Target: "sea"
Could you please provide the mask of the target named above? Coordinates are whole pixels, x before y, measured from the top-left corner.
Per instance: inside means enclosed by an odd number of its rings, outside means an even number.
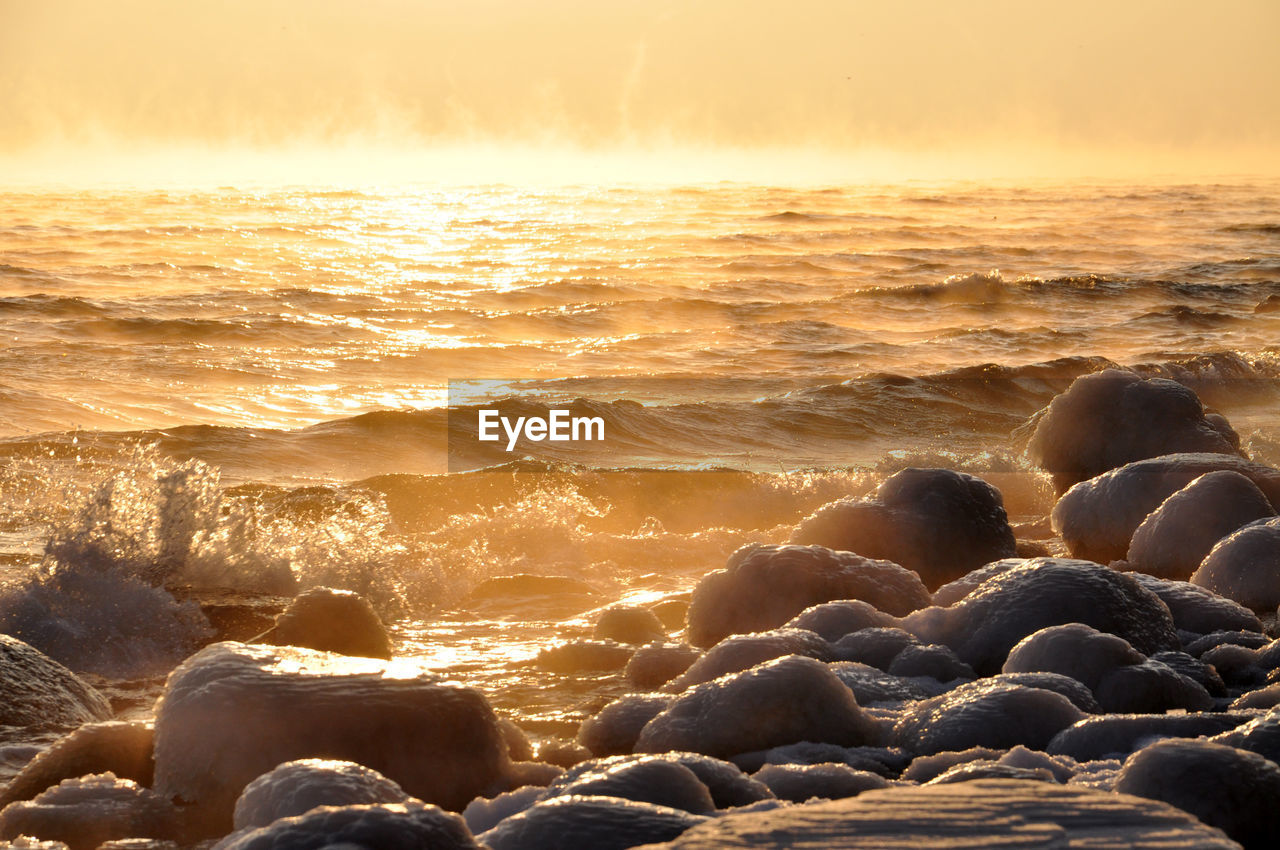
[[[1232,423],[1251,457],[1280,465],[1280,180],[1236,178],[1198,181],[934,182],[793,187],[728,183],[701,185],[479,185],[24,188],[0,192],[0,630],[21,637],[104,688],[123,717],[146,717],[169,669],[212,632],[188,595],[192,588],[272,595],[324,584],[364,593],[391,627],[398,652],[430,674],[476,686],[537,741],[572,738],[580,720],[629,688],[617,671],[548,672],[537,654],[561,642],[588,638],[601,608],[685,598],[697,580],[749,541],[784,542],[795,523],[827,501],[865,493],[905,466],[945,466],[978,474],[1000,487],[1013,522],[1034,524],[1052,507],[1052,488],[1023,455],[1028,419],[1080,375],[1113,366],[1184,382]],[[497,403],[532,412],[563,408],[603,420],[604,441],[479,443],[474,417]],[[495,592],[493,578],[514,575],[569,576],[584,590],[570,599]],[[21,764],[42,741],[0,731],[0,766]]]

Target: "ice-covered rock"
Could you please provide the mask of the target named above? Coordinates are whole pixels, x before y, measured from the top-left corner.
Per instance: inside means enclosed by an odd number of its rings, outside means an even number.
[[[1203,474],[1223,470],[1236,472],[1251,480],[1267,497],[1274,507],[1280,502],[1280,471],[1227,454],[1171,454],[1134,462],[1073,485],[1056,503],[1051,513],[1052,527],[1062,538],[1074,557],[1106,563],[1126,557],[1134,533],[1141,523],[1169,497]]]
[[[1185,581],[1164,580],[1138,573],[1132,573],[1133,577],[1143,586],[1157,595],[1170,611],[1176,629],[1201,635],[1221,631],[1262,631],[1262,624],[1253,612],[1236,602],[1203,588]]]
[[[606,639],[631,644],[645,644],[666,639],[667,631],[660,619],[649,609],[631,606],[614,606],[602,612],[595,625],[593,635],[597,639]]]
[[[664,689],[676,693],[686,690],[691,686],[750,668],[769,660],[790,655],[801,655],[825,661],[831,657],[831,646],[815,633],[800,629],[781,628],[765,632],[730,635],[709,649],[683,673],[671,681]]]
[[[1280,711],[1273,710],[1260,717],[1255,718],[1231,730],[1218,734],[1211,739],[1215,742],[1254,752],[1280,764]]]
[[[1058,558],[1039,558],[1011,563],[1010,568],[994,575],[952,606],[925,608],[902,619],[902,626],[926,642],[947,644],[980,675],[989,675],[1001,669],[1011,649],[1025,637],[1047,627],[1076,622],[1122,637],[1143,655],[1182,648],[1168,610],[1158,597],[1130,576],[1091,562]]]
[[[985,481],[965,473],[935,468],[909,468],[892,475],[879,486],[873,499],[843,499],[825,505],[798,525],[791,539],[795,543],[820,545],[832,549],[859,553],[864,557],[892,561],[917,572],[928,587],[936,587],[989,562],[1016,555],[1016,542],[1008,521],[1000,492]]]
[[[113,714],[109,703],[99,692],[71,671],[24,642],[8,635],[0,634],[0,725],[11,726],[47,725],[68,726],[109,719]]]
[[[887,671],[892,675],[908,678],[927,677],[942,682],[951,682],[958,679],[974,679],[975,674],[971,667],[958,659],[950,648],[941,644],[907,646],[894,658]]]
[[[805,657],[789,656],[694,687],[678,697],[643,728],[635,748],[637,752],[690,751],[723,758],[742,753],[800,741],[826,742],[847,745],[877,743],[880,733],[874,720],[863,712],[850,691],[824,663]]]
[[[266,826],[279,819],[300,815],[320,806],[342,806],[381,803],[402,803],[411,799],[400,786],[376,771],[352,762],[323,759],[301,759],[283,763],[250,782],[239,796],[234,808],[234,828],[240,830]]]
[[[1163,738],[1191,738],[1216,735],[1233,729],[1249,719],[1248,715],[1238,714],[1201,712],[1192,714],[1140,715],[1107,715],[1086,718],[1059,733],[1044,749],[1048,754],[1069,756],[1079,762],[1113,758],[1122,758],[1156,740]]]
[[[274,626],[257,638],[257,642],[301,647],[347,655],[391,659],[392,643],[384,625],[368,600],[352,591],[321,587],[314,587],[297,596],[277,618]]]
[[[860,599],[896,617],[929,604],[930,597],[917,574],[896,564],[817,546],[778,545],[753,543],[738,549],[730,558],[726,568],[706,575],[695,588],[688,615],[689,641],[707,648],[731,634],[757,632],[776,628],[811,606],[833,600]]]
[[[1191,583],[1205,588],[1255,611],[1274,611],[1280,603],[1280,518],[1250,523],[1218,542],[1204,559],[1190,579]]]
[[[860,706],[879,704],[894,704],[928,698],[943,692],[946,688],[934,680],[932,688],[927,682],[918,679],[907,679],[887,673],[869,665],[856,662],[837,662],[827,666],[853,694]]]
[[[876,609],[872,604],[859,600],[839,600],[810,606],[785,624],[785,628],[805,629],[814,632],[830,642],[836,642],[845,635],[869,628],[897,626],[897,618]]]
[[[567,850],[571,848],[591,848],[595,850],[618,850],[670,840],[707,819],[682,810],[610,797],[567,796],[548,799],[506,819],[477,838],[492,850]]]
[[[937,697],[914,704],[904,711],[892,730],[894,743],[906,750],[921,754],[963,750],[979,746],[1003,749],[1018,745],[1042,750],[1056,734],[1086,716],[1069,700],[1056,692],[1001,682],[978,681],[963,685]]]
[[[716,810],[716,806],[708,789],[691,769],[677,761],[653,757],[640,757],[628,759],[608,760],[580,765],[548,786],[544,799],[562,796],[591,796],[612,797],[674,808],[695,814],[708,814]]]
[[[482,850],[460,816],[417,801],[402,803],[317,808],[303,815],[281,819],[267,826],[245,832],[237,832],[215,845],[214,850],[359,850],[417,850],[424,847],[433,850]]]
[[[11,803],[0,812],[0,838],[12,839],[24,835],[65,842],[71,850],[93,850],[107,840],[131,837],[168,839],[177,837],[178,824],[177,813],[169,801],[132,781],[119,779],[109,772],[65,780],[30,800]]]
[[[378,771],[415,797],[456,809],[503,780],[510,769],[507,747],[491,707],[477,690],[434,682],[411,665],[283,647],[221,643],[208,646],[171,673],[156,710],[155,790],[188,806],[187,817],[197,829],[211,836],[230,829],[235,800],[250,781],[288,760],[312,757],[350,760]]]
[[[153,730],[150,725],[139,722],[108,721],[83,725],[60,739],[25,765],[0,793],[0,808],[14,801],[29,799],[64,780],[94,774],[110,772],[118,778],[132,780],[145,787],[150,786],[153,780]]]
[[[1275,817],[1280,804],[1280,766],[1256,753],[1202,740],[1168,740],[1155,743],[1131,755],[1126,761],[1115,784],[1115,791],[1162,801],[1173,805],[1222,830],[1248,850],[1266,850],[1280,846],[1280,820]]]
[[[1220,470],[1201,475],[1170,496],[1144,519],[1132,536],[1126,558],[1132,568],[1160,578],[1187,580],[1218,541],[1245,525],[1259,519],[1274,517],[1277,513],[1262,491],[1250,479],[1236,471]]]
[[[624,670],[624,675],[628,682],[637,687],[648,690],[658,688],[680,675],[702,654],[700,650],[686,644],[653,643],[643,646],[636,650],[628,661]]]
[[[656,694],[628,694],[606,705],[594,716],[582,722],[577,735],[577,741],[591,751],[594,756],[601,757],[631,753],[643,727],[669,705],[673,697]]]
[[[1143,378],[1131,372],[1109,369],[1078,377],[1066,391],[1057,395],[1039,415],[1026,451],[1037,464],[1051,474],[1059,494],[1072,485],[1134,461],[1181,452],[1239,454],[1239,439],[1222,417],[1207,415],[1196,393],[1184,385],[1162,378]]]
[[[772,798],[768,788],[747,775],[735,764],[700,753],[674,751],[652,754],[641,754],[593,759],[573,766],[547,790],[562,789],[584,776],[597,775],[625,765],[656,761],[672,762],[688,769],[707,788],[716,809],[741,806]]]
[[[934,847],[963,848],[1034,848],[1044,850],[1077,846],[1108,850],[1157,847],[1173,850],[1225,850],[1238,846],[1219,831],[1170,805],[1138,797],[1052,783],[989,779],[959,783],[871,790],[852,798],[756,813],[729,814],[688,830],[678,838],[648,850],[770,850],[800,847],[876,850]]]
[[[900,628],[894,627],[876,627],[864,629],[845,635],[832,646],[833,657],[841,661],[854,662],[868,665],[887,672],[898,655],[910,646],[918,646],[920,642],[916,636]]]
[[[852,797],[867,791],[887,787],[888,781],[874,772],[857,770],[841,763],[824,763],[808,765],[789,764],[783,765],[766,765],[752,777],[767,786],[777,798],[799,803],[803,803],[813,798],[838,799]]]

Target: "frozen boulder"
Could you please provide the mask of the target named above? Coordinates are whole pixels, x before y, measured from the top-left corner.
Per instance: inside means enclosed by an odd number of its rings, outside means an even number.
[[[1059,494],[1074,484],[1132,462],[1168,454],[1192,452],[1238,454],[1239,438],[1222,417],[1208,415],[1194,391],[1174,381],[1158,378],[1143,378],[1131,372],[1109,369],[1078,377],[1066,391],[1056,396],[1039,415],[1026,450],[1033,461],[1051,474]]]
[[[1168,498],[1202,475],[1216,471],[1234,471],[1251,480],[1274,506],[1280,503],[1280,470],[1225,454],[1173,454],[1130,463],[1074,485],[1058,500],[1051,513],[1051,523],[1075,557],[1107,563],[1126,557],[1134,533],[1144,520]]]
[[[786,623],[785,628],[803,629],[814,632],[829,642],[834,642],[847,635],[867,628],[894,627],[898,619],[883,612],[866,602],[859,600],[838,600],[809,607]]]
[[[653,643],[640,647],[629,659],[624,669],[624,675],[628,682],[636,687],[648,690],[658,688],[680,675],[702,655],[701,651],[686,644]]]
[[[755,543],[742,547],[731,556],[726,568],[704,576],[694,591],[688,615],[689,642],[708,648],[731,634],[758,632],[776,628],[811,606],[833,600],[860,599],[889,614],[899,616],[929,604],[930,597],[917,574],[889,561],[873,560],[845,551],[835,551],[819,546],[776,545]]]
[[[784,765],[766,765],[754,775],[755,779],[766,785],[777,798],[803,804],[812,798],[841,799],[855,796],[865,791],[883,788],[889,785],[888,781],[879,775],[870,771],[856,770],[844,764],[824,763],[809,765],[788,764]]]
[[[1131,568],[1160,578],[1187,580],[1218,541],[1245,525],[1259,519],[1274,517],[1277,513],[1262,491],[1248,477],[1231,470],[1220,470],[1201,475],[1170,496],[1142,521],[1132,536],[1126,558]]]
[[[666,639],[667,631],[659,617],[647,608],[629,606],[614,606],[602,612],[595,625],[593,636],[597,639],[607,639],[629,644],[645,644]]]
[[[488,788],[500,784],[510,769],[507,747],[491,707],[477,690],[434,682],[411,666],[295,648],[222,643],[211,645],[187,660],[171,674],[156,709],[155,790],[188,806],[188,818],[201,834],[214,835],[230,830],[235,799],[249,782],[286,761],[311,757],[350,760],[382,773],[416,798],[457,809]]]
[[[369,850],[417,850],[424,847],[433,850],[482,850],[460,816],[417,801],[402,803],[316,808],[302,815],[282,819],[264,827],[234,834],[215,845],[214,850]]]
[[[1238,530],[1215,545],[1190,579],[1191,583],[1228,598],[1253,611],[1274,611],[1280,603],[1280,518],[1250,524]]]
[[[791,656],[765,663],[750,670],[700,684],[682,694],[643,728],[635,748],[637,752],[689,751],[724,758],[737,754],[800,741],[824,742],[848,745],[876,743],[880,733],[874,720],[862,711],[852,693],[824,663],[805,657]]]
[[[866,664],[855,662],[837,662],[827,666],[853,694],[859,705],[868,706],[879,704],[894,705],[930,697],[944,691],[945,687],[935,682],[932,688],[920,679],[905,679],[885,672]]]
[[[949,647],[939,644],[915,645],[906,647],[894,658],[887,672],[893,675],[905,678],[931,678],[939,682],[950,682],[960,679],[972,679],[976,677],[971,667],[958,659]]]
[[[130,780],[122,780],[108,773],[65,780],[30,800],[11,803],[0,812],[0,838],[13,839],[24,835],[65,842],[71,850],[93,850],[107,840],[131,837],[166,839],[177,837],[177,813],[170,802]]]
[[[829,660],[831,649],[827,642],[814,633],[806,630],[781,628],[765,632],[732,635],[720,641],[692,664],[685,672],[671,681],[664,689],[676,693],[681,692],[694,685],[714,679],[726,674],[740,672],[772,659],[790,655],[801,655],[824,661]]]
[[[399,785],[375,771],[352,762],[322,759],[301,759],[284,763],[250,782],[239,796],[234,808],[234,828],[240,830],[266,826],[279,819],[300,815],[320,806],[343,806],[382,803],[402,803],[411,799]]]
[[[902,619],[902,627],[927,642],[947,644],[981,676],[999,672],[1011,649],[1025,637],[1047,627],[1078,622],[1121,637],[1143,654],[1182,648],[1168,610],[1158,597],[1131,577],[1092,562],[1058,558],[1036,558],[1015,564],[991,578],[949,608],[925,608]]]
[[[1126,760],[1115,785],[1115,791],[1167,802],[1193,815],[1203,822],[1220,829],[1248,850],[1280,847],[1280,820],[1275,817],[1280,804],[1280,766],[1257,754],[1221,744],[1198,740],[1169,740],[1155,743],[1135,753]]]
[[[864,629],[844,636],[832,647],[833,656],[841,661],[854,662],[868,665],[887,672],[897,657],[906,649],[920,644],[919,639],[914,635],[900,628],[894,627],[877,627]]]
[[[568,850],[572,848],[591,848],[595,850],[621,850],[670,840],[707,819],[682,810],[610,797],[568,796],[548,799],[506,819],[479,836],[480,841],[493,850]]]
[[[583,722],[577,735],[577,741],[598,757],[631,753],[643,727],[670,704],[672,696],[650,694],[646,695],[628,694],[604,706],[595,716]]]
[[[1180,810],[1154,800],[1046,782],[988,779],[961,783],[871,790],[851,798],[761,812],[731,813],[691,829],[678,838],[647,850],[780,850],[799,847],[877,850],[934,847],[1045,850],[1078,846],[1101,850],[1127,850],[1156,847],[1225,850],[1238,846],[1220,832]]]
[[[14,801],[27,800],[64,780],[94,774],[110,772],[119,779],[130,779],[145,787],[150,786],[153,780],[153,730],[150,725],[139,722],[108,721],[100,723],[88,723],[56,741],[50,748],[38,754],[0,791],[0,808]]]
[[[1154,741],[1163,738],[1191,738],[1216,735],[1233,729],[1249,719],[1247,715],[1203,712],[1194,714],[1140,715],[1106,715],[1084,719],[1059,733],[1045,749],[1049,754],[1067,756],[1081,762],[1124,757]]]
[[[1160,579],[1140,573],[1132,573],[1133,577],[1143,586],[1157,595],[1170,611],[1176,630],[1202,635],[1218,632],[1237,631],[1260,632],[1263,627],[1257,616],[1247,608],[1232,600],[1189,582]]]
[[[593,759],[573,766],[547,790],[562,789],[584,776],[601,774],[624,765],[657,761],[671,762],[690,770],[709,792],[715,808],[720,809],[741,806],[772,798],[768,788],[747,775],[736,764],[699,753],[674,751],[654,754],[642,754]]]
[[[589,796],[612,797],[674,808],[695,814],[710,814],[716,807],[709,790],[689,768],[679,762],[650,756],[597,762],[579,766],[551,784],[544,799],[560,796]]]
[[[1273,710],[1262,716],[1254,718],[1234,729],[1219,734],[1211,739],[1215,742],[1254,752],[1280,764],[1280,711]]]
[[[0,725],[9,726],[49,725],[70,726],[109,719],[112,715],[111,707],[102,695],[73,672],[22,641],[8,635],[0,634]]]
[[[1016,540],[1008,523],[1001,493],[987,482],[965,473],[933,468],[909,468],[892,475],[879,486],[873,499],[843,499],[825,505],[800,523],[791,537],[793,543],[821,545],[831,549],[854,552],[865,557],[892,561],[917,572],[928,587],[934,588],[989,562],[1016,555]]]
[[[392,645],[384,625],[368,600],[351,591],[322,587],[314,587],[297,596],[277,618],[274,626],[257,638],[255,642],[302,647],[346,655],[391,659]]]
[[[963,685],[937,697],[914,704],[904,711],[892,730],[895,745],[914,753],[923,754],[964,750],[974,746],[1005,748],[1021,745],[1034,749],[1043,749],[1056,734],[1086,716],[1069,700],[1056,692],[999,682],[978,681]]]

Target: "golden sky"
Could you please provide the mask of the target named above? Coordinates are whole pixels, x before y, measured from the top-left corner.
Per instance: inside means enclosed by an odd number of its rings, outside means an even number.
[[[0,0],[0,148],[6,166],[144,151],[378,151],[513,150],[761,155],[957,163],[1035,172],[1146,169],[1210,173],[1274,172],[1280,156],[1280,0],[1075,0],[789,0],[646,0],[218,0]]]

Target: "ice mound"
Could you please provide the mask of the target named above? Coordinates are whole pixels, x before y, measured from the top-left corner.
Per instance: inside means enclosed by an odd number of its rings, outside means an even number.
[[[619,698],[606,705],[594,716],[583,722],[577,735],[577,741],[598,757],[631,753],[643,727],[670,704],[672,697],[665,695],[648,695],[630,694]]]
[[[1121,637],[1100,632],[1080,622],[1043,629],[1025,638],[1012,649],[1003,667],[1003,672],[1054,672],[1074,678],[1090,688],[1102,710],[1109,713],[1137,713],[1162,712],[1173,707],[1196,711],[1212,709],[1213,700],[1204,687],[1161,662],[1148,659]]]
[[[1216,735],[1233,729],[1249,719],[1247,715],[1203,712],[1192,714],[1147,715],[1107,715],[1086,718],[1059,733],[1044,749],[1048,754],[1069,756],[1079,762],[1113,758],[1122,758],[1156,740],[1163,738],[1191,738]]]
[[[980,675],[989,675],[1000,670],[1011,649],[1023,638],[1049,626],[1078,622],[1122,637],[1143,654],[1181,648],[1169,611],[1158,597],[1131,577],[1091,562],[1059,558],[1040,558],[1007,562],[1008,568],[991,577],[949,608],[925,608],[902,619],[902,627],[929,643],[945,643]]]
[[[855,662],[868,665],[886,672],[900,653],[910,646],[917,646],[920,642],[916,636],[900,628],[891,626],[867,628],[847,634],[839,639],[832,648],[833,657],[841,661]]]
[[[709,649],[684,672],[666,685],[663,689],[677,694],[694,685],[748,669],[769,660],[790,655],[801,655],[823,661],[829,660],[832,651],[827,642],[814,633],[800,629],[781,628],[765,632],[730,635]]]
[[[873,790],[848,799],[753,813],[730,814],[714,819],[650,850],[722,850],[729,848],[776,850],[798,847],[819,847],[861,850],[932,847],[967,848],[1059,848],[1087,845],[1092,850],[1127,850],[1149,846],[1155,835],[1161,848],[1189,850],[1225,850],[1238,846],[1219,831],[1168,804],[1129,795],[1118,795],[1077,786],[1010,780],[978,780],[970,782]]]
[[[1231,470],[1221,470],[1201,475],[1170,496],[1145,518],[1132,535],[1126,558],[1132,568],[1160,578],[1187,580],[1217,542],[1243,526],[1258,519],[1274,517],[1277,513],[1262,491],[1247,477]]]
[[[856,770],[870,772],[887,778],[898,775],[910,763],[911,755],[896,747],[859,746],[847,747],[832,744],[801,742],[736,756],[732,761],[745,770],[758,771],[768,764],[787,765],[843,764]]]
[[[456,809],[503,779],[511,767],[507,747],[489,702],[476,690],[433,682],[413,668],[373,659],[343,656],[292,647],[270,647],[219,642],[188,659],[171,674],[156,710],[156,791],[190,805],[188,818],[207,835],[229,831],[236,799],[249,782],[286,761],[314,757],[350,760],[380,772],[417,798]]]
[[[932,687],[920,680],[906,679],[886,673],[866,664],[841,661],[827,666],[854,695],[859,705],[894,704],[923,699],[936,695],[945,689],[935,681]]]
[[[896,626],[897,618],[883,612],[866,602],[859,600],[839,600],[811,606],[784,624],[785,628],[803,629],[814,632],[829,642],[836,642],[846,635],[863,629]]]
[[[960,660],[949,647],[940,644],[918,645],[909,645],[896,655],[889,667],[887,672],[893,675],[906,678],[914,678],[927,677],[943,683],[963,679],[974,679],[976,675],[971,667]]]
[[[88,723],[56,741],[50,748],[38,754],[22,770],[0,793],[0,808],[11,802],[29,799],[64,780],[87,775],[110,772],[120,779],[132,780],[147,788],[153,781],[153,729],[147,723],[111,721],[99,723]]]
[[[813,544],[897,563],[920,574],[927,586],[936,587],[989,562],[1016,555],[1016,541],[1008,523],[1001,493],[985,481],[967,474],[946,469],[907,468],[891,476],[880,485],[873,499],[844,499],[825,505],[798,525],[791,539],[792,543]]]
[[[673,808],[696,814],[710,814],[716,807],[709,790],[689,768],[676,761],[647,757],[609,762],[589,763],[574,769],[549,785],[544,799],[566,796],[587,796],[612,797]]]
[[[831,763],[808,765],[789,764],[785,765],[766,765],[752,777],[768,787],[777,798],[803,804],[814,797],[831,800],[852,797],[866,791],[888,787],[888,781],[876,773],[854,769],[844,764]]]
[[[559,850],[563,848],[591,848],[595,850],[618,850],[670,840],[707,819],[678,809],[609,797],[567,796],[548,799],[506,819],[477,838],[492,850]]]
[[[918,575],[892,562],[869,559],[849,552],[835,551],[819,546],[776,545],[753,543],[734,552],[725,569],[714,571],[703,578],[694,591],[688,615],[689,641],[695,645],[709,647],[731,634],[764,631],[778,627],[811,606],[833,600],[860,599],[889,614],[899,616],[929,604],[930,598]]]
[[[295,597],[277,618],[274,626],[258,638],[257,642],[301,647],[347,655],[391,659],[392,647],[390,638],[381,620],[368,601],[352,591],[321,587],[314,587]]]
[[[687,644],[655,644],[642,645],[629,659],[624,670],[624,675],[628,682],[639,688],[648,689],[658,688],[680,675],[695,661],[700,657],[701,651]]]
[[[607,639],[630,644],[646,644],[667,639],[667,631],[659,617],[648,609],[631,606],[614,606],[603,611],[595,624],[593,636],[598,639]]]
[[[807,657],[789,656],[694,687],[677,698],[643,728],[636,744],[636,752],[690,751],[725,758],[738,754],[800,741],[826,742],[847,745],[877,743],[880,733],[874,720],[862,711],[851,692],[825,664]]]
[[[1001,682],[978,681],[966,684],[944,694],[915,704],[905,710],[893,729],[894,744],[919,755],[964,750],[976,746],[1007,748],[1021,744],[1032,749],[1043,749],[1056,734],[1086,716],[1069,700],[1056,692]]]
[[[1170,611],[1176,630],[1202,635],[1218,632],[1238,631],[1261,632],[1262,626],[1257,616],[1247,608],[1232,600],[1189,582],[1160,579],[1139,573],[1132,573],[1133,577],[1143,586],[1157,595]]]
[[[691,771],[709,792],[715,808],[720,809],[746,805],[773,797],[768,788],[747,775],[735,764],[702,754],[689,752],[665,752],[663,753],[620,756],[590,760],[574,766],[548,788],[548,792],[567,787],[583,776],[596,775],[625,765],[659,761],[677,764]]]
[[[1162,378],[1143,378],[1131,372],[1109,369],[1077,377],[1066,391],[1055,397],[1039,415],[1026,450],[1032,459],[1052,475],[1059,494],[1074,484],[1132,462],[1162,455],[1191,452],[1239,454],[1239,438],[1222,416],[1207,414],[1196,393],[1184,385]]]
[[[51,725],[70,726],[111,718],[112,711],[106,699],[96,690],[68,669],[21,640],[0,633],[0,725],[11,726]]]
[[[1115,785],[1116,791],[1166,802],[1194,815],[1203,822],[1220,829],[1248,850],[1264,850],[1280,846],[1280,820],[1275,817],[1280,804],[1280,766],[1256,753],[1202,740],[1169,740],[1155,743],[1135,753],[1126,760]]]
[[[0,837],[10,839],[25,835],[65,842],[71,850],[94,850],[105,841],[126,837],[177,838],[177,812],[167,800],[132,781],[119,779],[110,772],[65,780],[29,801],[13,802],[0,811]]]
[[[1125,558],[1135,531],[1164,501],[1202,475],[1217,471],[1234,471],[1251,480],[1264,494],[1273,507],[1280,503],[1280,470],[1224,454],[1171,454],[1130,463],[1074,485],[1057,502],[1051,512],[1052,524],[1069,548],[1073,556],[1106,563]]]
[[[1274,611],[1280,603],[1280,518],[1250,523],[1219,542],[1209,553],[1191,578],[1191,583],[1233,600],[1245,607],[1257,611]]]
[[[303,815],[279,820],[268,826],[231,835],[214,846],[214,850],[337,850],[419,850],[424,847],[433,850],[482,850],[460,816],[411,800],[407,803],[318,808]]]
[[[1280,763],[1280,711],[1273,710],[1264,715],[1253,719],[1231,730],[1212,737],[1214,742],[1258,753],[1274,762]]]
[[[234,811],[234,828],[240,830],[266,826],[279,819],[300,815],[320,806],[342,806],[383,803],[402,803],[411,799],[400,786],[375,771],[352,762],[322,759],[302,759],[284,763],[250,782],[238,798]]]

